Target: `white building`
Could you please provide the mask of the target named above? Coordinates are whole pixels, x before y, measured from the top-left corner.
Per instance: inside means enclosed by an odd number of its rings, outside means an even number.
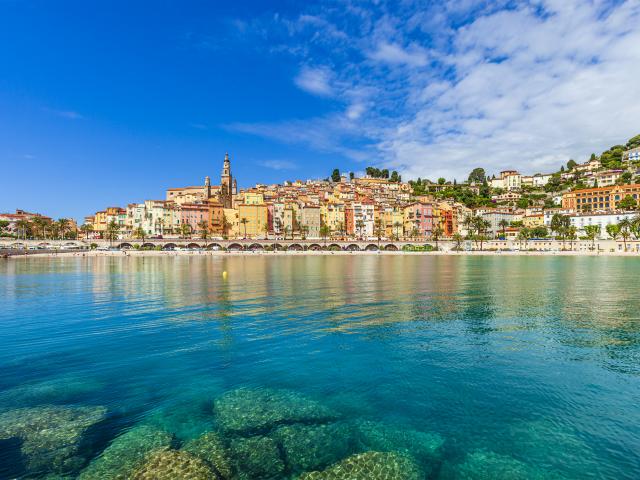
[[[622,157],[622,161],[625,162],[629,162],[640,161],[640,147],[636,147],[636,148],[631,149],[623,153]]]
[[[576,227],[578,232],[578,237],[587,235],[584,228],[590,225],[596,225],[600,226],[600,234],[599,239],[609,239],[610,237],[606,230],[606,225],[617,224],[622,220],[626,218],[630,220],[636,217],[638,215],[637,211],[632,213],[605,213],[599,214],[595,213],[589,214],[574,214],[570,216],[571,225]]]

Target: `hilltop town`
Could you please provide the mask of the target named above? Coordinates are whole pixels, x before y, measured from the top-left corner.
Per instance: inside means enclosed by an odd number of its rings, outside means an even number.
[[[556,172],[524,175],[515,170],[507,170],[488,176],[483,168],[475,168],[464,182],[419,179],[404,181],[396,171],[368,167],[363,177],[335,169],[327,179],[287,181],[281,184],[260,184],[240,190],[232,173],[232,161],[228,153],[223,160],[219,185],[213,185],[208,175],[201,185],[167,188],[164,199],[108,207],[85,218],[81,227],[69,219],[57,220],[20,210],[0,215],[0,227],[2,236],[20,238],[83,238],[90,239],[146,238],[293,239],[335,238],[340,239],[420,239],[433,240],[449,238],[524,239],[553,237],[563,239],[594,238],[603,239],[640,236],[638,199],[640,194],[640,134],[623,145],[617,145],[580,163],[570,160]]]

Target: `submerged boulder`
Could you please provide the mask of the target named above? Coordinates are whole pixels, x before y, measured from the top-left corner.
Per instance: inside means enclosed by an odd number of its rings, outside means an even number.
[[[353,455],[323,471],[318,471],[302,474],[298,480],[416,480],[424,478],[424,474],[412,458],[404,454],[389,452],[370,452]]]
[[[407,453],[431,470],[441,460],[444,441],[443,437],[436,433],[423,432],[391,424],[364,420],[355,424],[355,429],[360,450],[386,451],[384,452],[394,451]]]
[[[452,467],[452,477],[457,480],[492,480],[496,479],[507,480],[543,480],[551,477],[520,461],[512,457],[502,455],[486,450],[477,450],[467,454],[463,462]]]
[[[131,478],[132,474],[143,465],[150,453],[171,447],[173,436],[167,432],[148,425],[141,425],[135,427],[119,436],[79,475],[78,480],[125,480]]]
[[[218,425],[223,431],[244,434],[250,434],[265,433],[279,425],[297,423],[319,423],[337,418],[337,414],[318,402],[298,393],[284,390],[260,389],[248,389],[242,388],[225,394],[214,402],[214,411]]]
[[[31,472],[39,472],[44,471],[60,473],[75,471],[82,467],[86,461],[82,453],[85,434],[90,427],[103,420],[106,415],[106,408],[102,407],[43,406],[31,408],[19,408],[0,414],[0,440],[14,438],[21,440],[21,452],[26,469]]]
[[[235,465],[238,478],[243,479],[262,479],[281,478],[285,470],[285,465],[280,455],[280,452],[275,441],[268,437],[257,436],[248,438],[238,438],[232,441],[230,446],[231,456]]]
[[[299,473],[301,472],[322,469],[353,453],[353,438],[351,429],[347,424],[338,423],[334,424],[308,425],[299,424],[283,426],[275,430],[271,436],[279,443],[289,470]]]
[[[0,406],[5,407],[17,407],[36,406],[44,404],[77,402],[80,397],[85,397],[102,389],[104,385],[94,379],[68,375],[30,383],[17,386],[0,393]]]
[[[145,464],[134,473],[130,478],[133,480],[216,480],[218,477],[205,461],[183,451],[169,450],[160,450],[150,455]]]
[[[214,468],[220,477],[226,480],[231,478],[233,473],[231,463],[229,459],[229,453],[221,437],[216,432],[208,432],[203,435],[186,443],[181,449],[205,461]]]

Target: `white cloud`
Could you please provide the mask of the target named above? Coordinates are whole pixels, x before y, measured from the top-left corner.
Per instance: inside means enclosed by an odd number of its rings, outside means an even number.
[[[270,169],[277,170],[293,170],[298,168],[296,164],[292,162],[284,160],[265,160],[257,163],[262,166]]]
[[[403,49],[400,45],[384,42],[378,44],[375,50],[368,54],[370,59],[377,61],[390,64],[405,64],[414,67],[421,67],[426,65],[428,61],[428,57],[425,50],[423,48],[413,45],[408,49]]]
[[[329,70],[325,68],[317,68],[303,67],[294,81],[299,88],[307,92],[315,95],[326,96],[332,95],[333,91],[330,84],[331,74]]]
[[[76,120],[85,118],[83,115],[75,111],[65,110],[46,109],[47,111],[52,113],[60,117],[72,120]]]

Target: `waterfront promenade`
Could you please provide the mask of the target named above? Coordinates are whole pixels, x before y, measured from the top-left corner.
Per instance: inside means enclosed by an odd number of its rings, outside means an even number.
[[[93,251],[97,254],[110,253],[107,249],[125,251],[138,254],[151,253],[186,253],[205,250],[214,253],[270,252],[315,253],[331,252],[364,253],[380,252],[389,253],[437,253],[441,254],[468,253],[518,253],[608,254],[640,254],[640,241],[627,241],[625,250],[625,243],[620,240],[603,240],[594,242],[583,240],[571,242],[547,239],[525,242],[497,240],[484,241],[482,247],[476,242],[466,240],[459,244],[451,240],[429,241],[341,240],[296,239],[292,240],[257,239],[204,240],[200,239],[150,239],[142,241],[137,239],[120,239],[112,241],[98,239],[82,240],[26,240],[6,239],[0,242],[0,253],[21,254],[43,254],[59,251]]]

